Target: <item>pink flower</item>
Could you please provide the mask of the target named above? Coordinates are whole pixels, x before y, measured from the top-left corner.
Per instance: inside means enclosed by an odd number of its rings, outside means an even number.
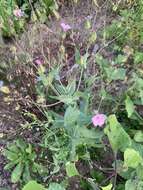
[[[106,115],[102,114],[98,114],[92,117],[92,122],[94,126],[99,126],[99,127],[103,126],[106,120]]]
[[[43,64],[44,62],[45,61],[41,58],[36,58],[34,61],[35,64],[39,66]]]
[[[20,9],[15,9],[13,12],[14,16],[16,16],[18,18],[22,17],[23,15],[24,17],[24,12]]]
[[[66,24],[63,22],[60,24],[64,32],[66,32],[71,29],[71,26],[68,24]]]

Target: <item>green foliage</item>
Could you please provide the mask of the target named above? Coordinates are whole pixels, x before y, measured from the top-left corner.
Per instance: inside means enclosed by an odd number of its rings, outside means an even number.
[[[79,174],[76,168],[75,163],[67,162],[66,165],[66,170],[68,177],[71,177],[79,175]]]
[[[50,183],[48,190],[65,190],[65,188],[60,185],[61,184],[55,183]]]
[[[103,187],[102,186],[102,190],[111,190],[112,188],[112,184],[107,185],[109,186]]]
[[[142,14],[140,8],[142,9],[142,1],[138,1],[135,6],[130,0],[132,6],[126,5],[127,1],[121,5],[122,1],[110,2],[116,18],[106,25],[103,32],[94,32],[91,28],[91,24],[87,21],[87,28],[91,33],[89,32],[87,43],[87,47],[83,54],[80,48],[74,44],[73,48],[75,65],[68,65],[70,72],[66,71],[67,76],[61,77],[63,71],[67,62],[67,54],[57,56],[54,62],[50,62],[44,53],[46,47],[42,47],[42,54],[45,59],[43,65],[36,66],[35,73],[39,80],[35,82],[36,94],[34,94],[34,105],[31,110],[35,113],[26,112],[24,116],[28,120],[23,128],[28,126],[31,130],[33,136],[37,138],[34,131],[38,129],[38,148],[40,148],[40,153],[35,151],[32,145],[20,140],[13,142],[5,149],[4,154],[8,161],[4,169],[11,170],[11,182],[20,184],[27,183],[22,190],[65,190],[68,179],[75,176],[81,181],[81,185],[83,189],[109,190],[114,189],[121,190],[126,189],[141,190],[143,186],[143,133],[142,129],[143,121],[142,115],[143,97],[142,61],[143,61],[142,44],[143,35]],[[50,0],[36,0],[31,2],[32,7],[27,0],[20,1],[0,0],[0,21],[2,25],[2,35],[10,37],[18,34],[22,31],[27,20],[34,22],[47,23],[47,16],[52,13],[58,18],[58,1]],[[101,127],[95,127],[92,123],[92,116],[103,112],[107,116],[105,124]],[[101,36],[103,35],[103,43],[97,54],[90,53],[90,45],[96,42],[102,42]],[[20,18],[14,17],[13,12],[17,7],[24,11],[24,16]],[[51,183],[57,176],[65,179],[61,184]],[[10,94],[10,89],[4,85],[0,91],[8,95]],[[74,29],[72,34],[67,33],[65,37],[73,39],[74,35]],[[2,64],[0,72],[6,73],[5,65]],[[38,182],[45,185],[41,185],[35,181],[28,181],[37,177]],[[99,7],[98,2],[94,1],[95,7]],[[62,40],[62,46],[67,39]],[[87,172],[81,172],[84,167]],[[76,72],[70,71],[76,68]],[[95,68],[95,73],[91,70]],[[43,165],[47,166],[44,169]],[[116,174],[122,177],[116,176]]]
[[[14,36],[15,34],[21,32],[19,31],[23,30],[23,29],[25,22],[25,16],[20,18],[21,19],[15,17],[13,13],[13,11],[16,9],[17,5],[16,7],[16,3],[15,1],[7,0],[9,1],[1,0],[0,1],[0,21],[2,25],[2,35],[8,37]]]
[[[39,184],[35,181],[29,181],[23,188],[22,190],[46,190],[43,186]]]
[[[121,150],[121,151],[125,151],[126,148],[131,146],[131,140],[129,136],[122,127],[120,123],[117,120],[115,115],[110,115],[108,119],[109,123],[107,127],[106,127],[104,131],[105,133],[108,137],[113,150],[116,152],[116,151]]]
[[[134,139],[137,143],[138,142],[142,143],[143,141],[143,132],[141,131],[137,131],[135,134]]]
[[[47,188],[46,188],[42,185],[38,183],[35,181],[29,181],[23,188],[22,190],[47,190],[45,189],[50,190],[64,190],[66,189],[59,184],[57,183],[50,183],[49,187]]]
[[[43,23],[46,22],[47,18],[48,15],[53,12],[58,18],[59,16],[57,11],[58,7],[56,1],[52,0],[39,0],[41,1],[36,0],[31,2],[27,0],[22,1],[16,0],[10,0],[6,1],[4,0],[0,0],[0,19],[2,31],[2,35],[6,37],[12,37],[21,32],[25,30],[24,29],[26,23],[30,18],[32,21],[36,21],[41,20],[39,21]],[[14,13],[15,10],[19,10],[22,11],[22,16],[15,16]]]
[[[14,183],[18,182],[21,179],[26,182],[31,179],[31,172],[41,172],[40,170],[44,169],[43,168],[42,166],[36,163],[36,154],[33,149],[31,145],[32,144],[26,144],[23,140],[19,139],[21,140],[17,140],[13,143],[8,145],[4,152],[4,156],[8,159],[9,163],[5,165],[5,169],[8,170],[12,170],[11,177],[11,181]]]
[[[134,111],[134,105],[132,101],[128,95],[125,101],[126,108],[128,115],[129,119],[131,117]]]
[[[141,163],[142,163],[143,160],[142,159],[140,155],[139,156],[139,152],[138,152],[133,149],[127,148],[124,153],[124,161],[126,166],[128,167],[137,168],[137,166]]]
[[[129,190],[136,190],[134,189],[138,190],[141,190],[143,187],[143,182],[142,181],[134,180],[128,180],[125,185],[125,190],[131,189]]]

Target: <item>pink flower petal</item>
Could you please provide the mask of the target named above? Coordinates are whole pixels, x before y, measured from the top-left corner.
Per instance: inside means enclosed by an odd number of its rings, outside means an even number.
[[[68,24],[66,24],[63,22],[60,24],[64,32],[66,32],[71,29],[71,26]]]
[[[44,61],[42,58],[36,58],[34,61],[35,64],[39,66],[42,65],[43,65]]]
[[[19,18],[23,16],[24,16],[24,12],[20,9],[15,9],[13,12],[14,16],[18,17]]]
[[[103,126],[106,120],[106,115],[102,114],[98,114],[92,117],[92,122],[94,126],[101,126],[99,127]]]

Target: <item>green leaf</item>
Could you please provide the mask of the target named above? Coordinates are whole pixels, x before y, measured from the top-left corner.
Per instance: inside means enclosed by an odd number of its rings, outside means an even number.
[[[65,188],[60,185],[61,184],[55,183],[50,183],[48,190],[65,190]],[[34,190],[35,190],[35,189],[34,188]],[[36,188],[36,190],[37,190],[37,189]]]
[[[79,127],[78,132],[79,130],[80,136],[80,137],[92,139],[101,139],[103,135],[103,132],[95,129],[89,129],[84,126],[83,127]]]
[[[141,131],[137,131],[134,137],[134,140],[137,142],[143,142],[143,132]]]
[[[58,96],[51,96],[49,97],[60,101],[68,105],[71,105],[72,104],[79,99],[79,96],[73,95],[75,96],[67,95],[62,95]]]
[[[137,185],[136,185],[135,181],[136,182],[135,180],[131,181],[133,180],[128,180],[125,185],[125,190],[136,190]]]
[[[8,150],[5,150],[4,152],[4,156],[8,158],[7,159],[12,161],[17,159],[18,157],[17,153],[12,152]]]
[[[128,180],[125,185],[125,190],[142,190],[143,188],[143,181],[135,180]]]
[[[113,150],[116,151],[120,150],[124,152],[124,151],[126,148],[131,146],[131,140],[129,136],[122,127],[120,123],[117,120],[115,115],[110,115],[108,118],[109,125],[108,123],[107,127],[104,130],[105,134],[108,136],[109,140],[110,143]]]
[[[76,168],[75,163],[69,162],[67,162],[66,165],[66,172],[68,176],[69,177],[78,176],[79,174],[79,173]]]
[[[143,53],[141,52],[135,52],[134,56],[134,60],[135,64],[141,63],[143,60]]]
[[[136,150],[129,148],[127,148],[124,153],[124,165],[128,167],[134,168],[138,168],[136,167],[143,161],[141,156],[140,156],[139,152],[136,151]]]
[[[71,81],[73,82],[69,82],[68,86],[66,87],[66,91],[67,95],[71,95],[71,97],[74,93],[76,89],[76,80]]]
[[[25,150],[27,153],[32,154],[32,145],[30,144],[28,144],[28,146]]]
[[[126,75],[126,70],[122,68],[116,69],[118,68],[114,69],[115,70],[111,73],[110,74],[110,78],[113,80],[124,80]]]
[[[76,125],[74,124],[76,123],[80,113],[78,109],[73,107],[69,106],[66,110],[64,117],[64,125],[65,127],[70,126]]]
[[[137,190],[143,190],[143,181],[139,181],[137,186]]]
[[[143,167],[140,163],[139,165],[136,169],[136,171],[137,175],[140,180],[143,180]]]
[[[37,183],[36,181],[29,181],[23,188],[22,190],[47,190],[43,187],[45,186],[41,186],[43,185]]]
[[[30,168],[28,167],[32,167],[27,163],[26,163],[23,173],[23,179],[26,183],[27,182],[31,180],[30,172]]]
[[[112,81],[113,80],[124,80],[126,75],[126,70],[122,68],[115,68],[109,67],[105,67],[104,69],[107,75],[108,79]]]
[[[16,164],[16,163],[12,161],[10,162],[9,163],[5,165],[4,169],[7,170],[8,170],[14,167]]]
[[[132,115],[134,111],[135,110],[134,105],[132,101],[128,95],[125,101],[126,110],[128,114],[129,119]]]
[[[15,183],[19,181],[23,171],[23,167],[22,163],[19,163],[14,169],[12,172],[11,177],[12,184],[13,183]]]
[[[111,190],[112,188],[112,184],[111,183],[105,187],[101,187],[102,189],[103,190]]]
[[[26,151],[25,150],[27,147],[26,143],[21,139],[18,139],[17,141],[16,139],[16,143],[17,147],[19,147],[22,151]]]

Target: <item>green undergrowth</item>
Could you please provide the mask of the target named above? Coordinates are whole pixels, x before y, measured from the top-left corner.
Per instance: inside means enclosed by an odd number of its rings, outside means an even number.
[[[99,31],[90,30],[88,42],[88,47],[84,47],[84,53],[82,53],[80,48],[74,45],[74,59],[72,69],[67,68],[67,53],[63,42],[60,49],[58,59],[52,59],[52,66],[48,58],[38,58],[38,64],[33,62],[30,66],[33,71],[35,76],[33,84],[33,93],[26,95],[31,96],[30,103],[33,109],[24,107],[22,114],[27,121],[20,125],[24,131],[32,134],[32,141],[24,137],[8,143],[3,153],[7,161],[4,169],[9,171],[11,175],[11,182],[18,184],[20,189],[25,190],[61,190],[70,189],[70,179],[74,179],[79,188],[86,190],[143,190],[143,115],[142,109],[143,105],[143,80],[142,75],[143,71],[142,64],[143,59],[142,46],[143,35],[142,31],[143,11],[143,5],[142,1],[134,1],[121,1],[113,2],[108,11],[112,12],[112,21],[108,23]],[[49,1],[34,1],[33,5],[38,7],[35,13],[39,19],[44,19],[51,10],[51,4],[45,4]],[[3,18],[2,31],[8,35],[12,35],[18,31],[14,24],[14,32]],[[0,90],[8,99],[10,95],[10,89],[5,81],[1,85]],[[32,13],[31,8],[27,2],[16,2],[13,6],[20,5],[29,16],[28,10]],[[71,28],[66,31],[61,32],[61,37],[63,41],[76,32]],[[98,42],[102,43],[96,53],[91,53],[90,48]],[[19,23],[28,18],[22,18],[15,21],[23,27],[24,26]],[[101,4],[94,0],[94,5],[99,8]],[[5,19],[9,19],[10,13],[8,8]],[[16,86],[18,80],[10,79]],[[43,16],[39,11],[45,11]],[[75,72],[70,71],[74,68],[76,68]],[[90,29],[91,23],[87,23]],[[5,6],[6,1],[2,0]],[[18,111],[21,108],[16,107]],[[64,69],[67,69],[65,74]],[[43,5],[45,9],[41,8]]]

